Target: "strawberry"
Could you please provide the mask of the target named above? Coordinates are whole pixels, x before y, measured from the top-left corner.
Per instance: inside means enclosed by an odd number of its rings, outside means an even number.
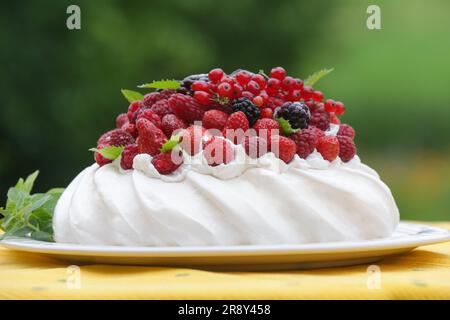
[[[294,157],[296,153],[296,149],[297,149],[295,142],[291,139],[286,137],[277,135],[272,135],[271,138],[270,146],[271,150],[278,158],[282,160],[286,163],[289,163]]]
[[[103,134],[99,139],[97,143],[97,146],[103,145],[104,146],[126,146],[134,143],[136,141],[135,140],[131,134],[124,130],[120,129],[114,129]]]
[[[244,141],[244,147],[246,152],[248,156],[255,159],[260,157],[268,152],[268,146],[266,140],[261,138],[257,136],[252,136],[250,137],[246,137]]]
[[[205,148],[203,155],[210,166],[216,166],[222,164],[226,164],[234,160],[234,152],[233,148],[231,144],[228,140],[222,138],[214,137],[206,143]]]
[[[167,137],[171,137],[173,132],[179,130],[179,129],[183,129],[187,127],[187,125],[184,121],[173,114],[167,114],[169,115],[165,115],[162,119],[161,128],[166,135]]]
[[[146,119],[142,118],[138,120],[136,125],[139,133],[138,145],[140,153],[145,153],[154,156],[158,155],[162,146],[167,140],[167,138],[165,134],[151,122]]]
[[[142,118],[146,119],[153,123],[156,127],[161,128],[161,118],[155,113],[152,110],[148,109],[142,109],[137,112],[136,113],[136,121],[137,121]]]
[[[259,137],[264,139],[269,142],[271,141],[270,137],[273,135],[278,135],[280,132],[280,126],[278,122],[276,120],[267,118],[263,118],[256,121],[255,126],[254,124],[253,128],[256,132],[256,133]]]
[[[129,170],[133,168],[133,161],[136,155],[139,154],[139,149],[137,144],[133,144],[126,147],[125,148],[122,152],[121,157],[121,167],[125,170]]]
[[[170,97],[168,101],[171,108],[176,115],[180,118],[189,123],[202,119],[205,111],[203,107],[199,103],[196,99],[188,95],[180,94],[175,94]]]
[[[209,129],[217,129],[221,131],[222,131],[225,126],[227,122],[228,116],[228,114],[222,111],[218,110],[210,110],[206,112],[205,111],[202,122],[204,128]]]
[[[209,141],[212,137],[206,130],[205,128],[198,126],[193,125],[189,127],[183,131],[180,145],[188,154],[193,155],[197,154],[204,146],[205,143]]]
[[[244,112],[240,111],[231,114],[228,118],[223,130],[223,136],[232,141],[236,144],[239,144],[243,142],[246,133],[249,128],[249,122]]]
[[[316,147],[318,151],[322,156],[325,160],[332,161],[336,159],[339,154],[340,149],[339,142],[337,138],[333,136],[324,136],[319,139],[319,140]]]
[[[151,162],[155,168],[160,174],[165,175],[171,174],[179,168],[183,162],[182,159],[182,154],[179,152],[174,152],[170,151],[168,152],[162,153],[153,158]]]

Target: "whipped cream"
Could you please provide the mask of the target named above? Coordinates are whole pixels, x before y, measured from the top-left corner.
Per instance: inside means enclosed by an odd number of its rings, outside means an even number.
[[[332,162],[326,160],[316,151],[305,160],[297,156],[288,165],[269,152],[257,160],[247,157],[242,146],[234,146],[236,158],[232,162],[213,167],[207,165],[201,154],[191,157],[184,152],[184,164],[173,174],[165,176],[158,173],[153,166],[149,155],[141,154],[134,159],[134,170],[122,171],[118,161],[102,167],[95,164],[82,171],[68,187],[61,197],[56,207],[53,222],[55,241],[91,245],[156,246],[188,246],[286,244],[372,239],[390,236],[399,222],[399,212],[389,189],[374,170],[363,164],[357,155],[349,163],[343,163],[339,158]]]

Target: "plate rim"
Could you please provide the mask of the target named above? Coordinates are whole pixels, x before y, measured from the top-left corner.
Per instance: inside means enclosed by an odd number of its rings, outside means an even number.
[[[392,250],[404,249],[450,241],[450,230],[423,224],[407,222],[400,222],[396,228],[421,228],[433,232],[407,237],[392,237],[369,240],[313,243],[301,244],[255,245],[217,246],[167,246],[163,247],[147,246],[102,246],[96,245],[92,246],[66,243],[53,243],[22,238],[8,238],[0,241],[0,247],[26,252],[40,253],[56,255],[77,256],[96,256],[111,257],[115,256],[132,257],[162,257],[181,256],[198,257],[206,256],[271,255],[318,254],[367,251]]]

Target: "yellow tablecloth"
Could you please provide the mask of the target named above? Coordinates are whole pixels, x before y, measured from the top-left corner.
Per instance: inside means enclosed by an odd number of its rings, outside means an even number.
[[[381,271],[375,275],[367,271],[368,265],[301,271],[267,272],[212,272],[188,269],[100,265],[86,265],[80,267],[79,278],[72,278],[78,274],[64,264],[52,259],[32,254],[26,254],[0,248],[0,299],[450,299],[450,242],[422,247],[407,254],[383,260],[377,264]],[[450,229],[450,222],[435,225]]]

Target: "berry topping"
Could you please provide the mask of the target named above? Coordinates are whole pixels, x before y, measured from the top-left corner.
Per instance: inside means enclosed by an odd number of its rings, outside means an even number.
[[[272,119],[264,118],[258,120],[253,127],[253,128],[256,132],[258,136],[268,141],[270,141],[270,137],[273,135],[278,135],[280,132],[280,126],[279,124],[276,120]]]
[[[174,132],[180,129],[188,128],[187,127],[187,125],[183,120],[172,114],[168,114],[163,117],[161,123],[161,128],[164,133],[167,137],[171,137],[173,133]]]
[[[205,113],[202,121],[204,128],[209,129],[217,129],[221,131],[222,131],[226,124],[228,118],[228,114],[222,111],[218,110],[210,110],[206,112]]]
[[[275,114],[275,118],[282,118],[288,121],[290,125],[293,129],[303,129],[307,127],[311,117],[310,109],[304,103],[300,102],[285,102],[281,107],[276,110]]]
[[[190,96],[181,94],[173,94],[169,100],[169,104],[175,114],[180,118],[187,122],[187,123],[191,123],[197,120],[201,120],[205,111],[203,107],[202,107],[197,100]]]
[[[205,145],[205,147],[203,155],[210,166],[216,166],[222,164],[226,164],[234,160],[234,150],[231,143],[225,139],[219,137],[215,137],[208,141]]]
[[[344,114],[345,112],[345,107],[343,103],[339,101],[335,102],[335,114],[338,116],[340,116]]]
[[[155,103],[154,103],[150,109],[150,110],[156,114],[161,118],[168,114],[172,114],[174,112],[173,111],[169,104],[167,99],[162,99]]]
[[[275,135],[271,137],[270,144],[271,151],[280,159],[284,161],[285,163],[289,163],[294,157],[296,153],[296,149],[297,149],[295,142],[291,139],[283,136]]]
[[[318,151],[322,156],[325,160],[332,161],[336,159],[339,154],[339,142],[337,138],[333,136],[324,136],[318,139],[317,147],[316,147]]]
[[[244,147],[247,155],[255,159],[260,157],[268,152],[268,145],[266,140],[261,138],[257,136],[253,136],[249,137],[246,137],[244,141]]]
[[[162,153],[153,158],[151,162],[155,168],[160,174],[165,175],[171,174],[179,168],[183,162],[182,157],[182,155],[180,151],[170,151],[168,152]]]
[[[136,113],[136,121],[138,121],[140,119],[146,119],[153,123],[153,124],[159,128],[161,127],[161,118],[155,113],[150,109],[142,109],[137,112]]]
[[[158,155],[162,146],[167,140],[167,138],[163,131],[154,125],[153,123],[146,119],[142,118],[143,119],[139,119],[136,126],[139,134],[138,142],[139,152],[147,154],[154,156]]]
[[[234,113],[229,116],[225,125],[224,130],[231,129],[235,130],[240,129],[242,129],[245,133],[249,128],[249,122],[247,118],[245,113],[241,111],[239,111]]]
[[[241,99],[237,99],[232,102],[232,108],[233,112],[235,112],[242,111],[246,116],[248,120],[250,126],[253,126],[260,116],[260,109],[253,102],[246,98],[239,98]]]
[[[136,141],[135,140],[132,135],[125,131],[121,129],[114,129],[103,134],[99,139],[97,143],[98,146],[126,146],[134,143]]]
[[[155,103],[160,100],[160,93],[158,92],[154,92],[147,94],[144,96],[143,105],[147,107],[150,107]]]
[[[313,152],[317,145],[319,138],[318,132],[316,131],[323,132],[314,127],[309,127],[309,128],[301,130],[293,134],[290,138],[295,142],[296,146],[296,152],[301,158],[305,159]]]
[[[121,165],[122,169],[127,170],[129,170],[133,168],[133,161],[136,155],[139,154],[139,149],[137,145],[138,144],[133,144],[126,147],[125,148],[122,152],[121,157]]]
[[[112,160],[106,158],[102,156],[99,152],[95,152],[94,155],[94,159],[97,164],[101,167],[107,164],[112,163]],[[100,150],[108,146],[105,146],[100,145],[96,147],[98,148],[96,149]]]
[[[272,78],[275,78],[279,80],[283,80],[285,78],[286,74],[286,72],[284,68],[280,67],[276,67],[272,69],[270,74]]]
[[[343,162],[347,162],[351,160],[355,155],[357,151],[353,139],[347,136],[338,136],[337,138],[339,142],[340,146],[339,156]]]
[[[261,114],[260,117],[263,118],[271,118],[269,119],[273,118],[273,112],[271,108],[265,108],[261,110]]]
[[[355,131],[354,130],[350,125],[346,124],[342,124],[339,126],[339,130],[337,134],[339,136],[346,136],[352,138],[350,139],[354,139],[355,135]]]
[[[131,123],[135,123],[135,114],[143,105],[141,101],[134,101],[136,102],[132,102],[129,106],[127,114],[129,122]]]
[[[124,125],[129,123],[128,116],[127,114],[123,113],[121,114],[119,114],[116,119],[116,128],[122,128]]]
[[[212,70],[211,70],[208,75],[209,78],[211,82],[216,83],[217,83],[223,78],[224,74],[223,70],[219,68],[217,68]]]
[[[127,132],[136,139],[138,135],[137,128],[136,130],[136,125],[132,123],[125,123],[121,129]]]
[[[310,125],[314,126],[324,131],[325,131],[329,128],[330,122],[330,115],[321,104],[317,104],[319,105],[315,105],[315,109],[313,109],[311,116],[311,118],[309,124]]]
[[[193,155],[197,154],[203,148],[204,144],[212,138],[210,134],[202,127],[193,125],[184,130],[181,137],[180,144],[181,148],[185,150],[188,154]]]

